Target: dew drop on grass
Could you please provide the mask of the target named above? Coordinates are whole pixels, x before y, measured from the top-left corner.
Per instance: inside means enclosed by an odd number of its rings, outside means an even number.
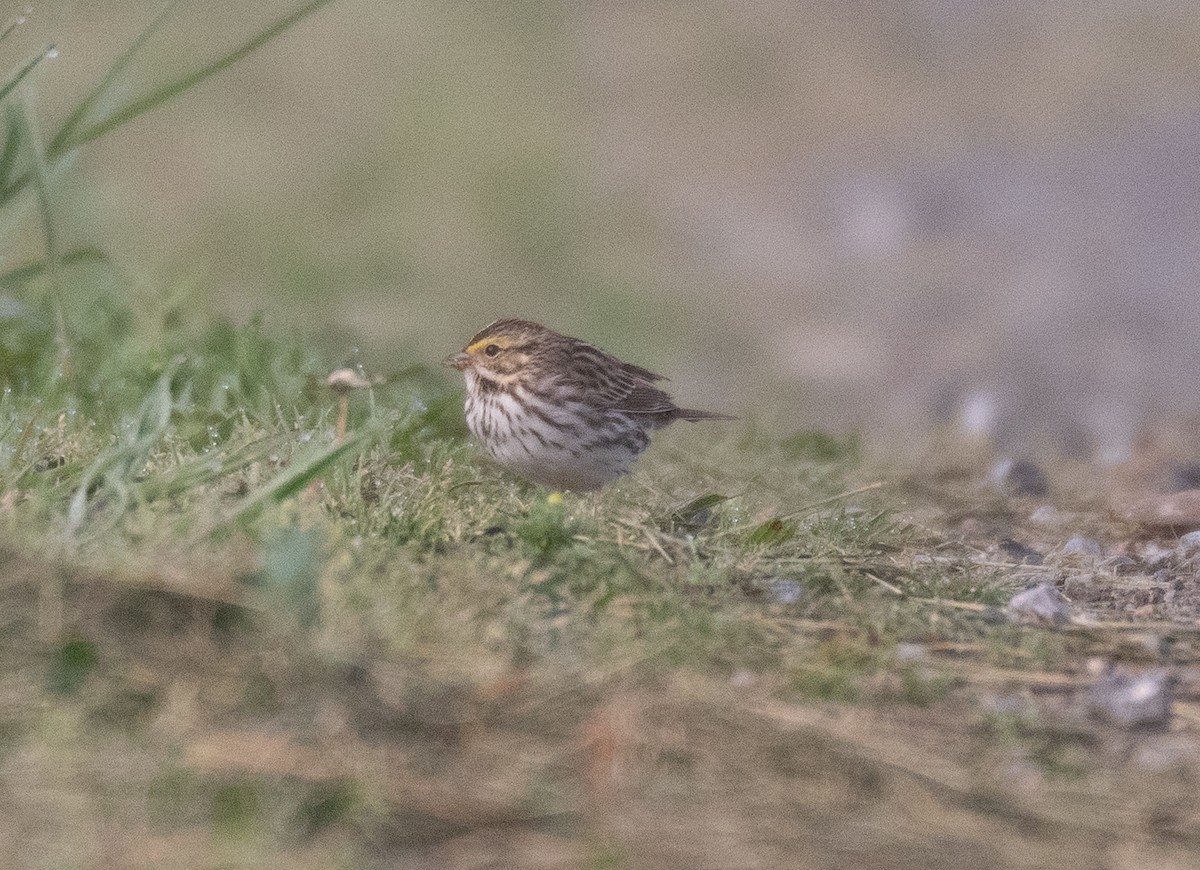
[[[47,59],[56,59],[59,55],[59,51],[56,47],[52,46],[45,52],[44,57]]]

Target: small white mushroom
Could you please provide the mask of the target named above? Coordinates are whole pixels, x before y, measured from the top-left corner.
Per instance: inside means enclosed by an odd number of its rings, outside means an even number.
[[[340,395],[355,389],[360,389],[370,386],[370,381],[357,371],[350,368],[343,368],[334,371],[327,377],[327,385],[336,393]]]
[[[335,436],[338,443],[344,439],[347,425],[348,413],[348,395],[350,391],[370,386],[370,381],[356,370],[349,368],[344,368],[333,371],[327,378],[327,384],[338,397],[339,401],[338,415],[336,423]]]

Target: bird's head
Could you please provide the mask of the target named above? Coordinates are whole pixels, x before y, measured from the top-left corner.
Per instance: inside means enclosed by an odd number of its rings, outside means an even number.
[[[555,338],[562,338],[556,333],[531,321],[514,319],[505,319],[493,322],[474,336],[462,351],[447,358],[445,364],[487,381],[499,384],[511,383],[522,373],[535,367]]]

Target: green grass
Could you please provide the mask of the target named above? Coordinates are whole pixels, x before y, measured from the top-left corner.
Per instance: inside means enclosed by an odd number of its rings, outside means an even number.
[[[765,793],[814,774],[842,783],[841,750],[822,749],[822,772],[768,764],[777,735],[752,720],[758,704],[919,713],[926,729],[976,697],[969,670],[896,660],[897,642],[965,644],[977,666],[1054,669],[1088,654],[1089,644],[993,622],[985,611],[940,610],[930,598],[979,605],[1001,603],[1007,586],[994,568],[920,560],[931,538],[887,509],[890,489],[872,484],[855,442],[743,422],[706,430],[681,426],[663,433],[634,474],[594,496],[551,495],[487,465],[465,435],[456,379],[419,363],[351,396],[348,435],[335,439],[336,398],[322,386],[339,350],[230,324],[185,306],[138,318],[109,298],[104,317],[69,324],[92,358],[91,374],[10,375],[0,408],[0,540],[6,567],[0,637],[7,675],[0,756],[54,782],[82,770],[89,782],[44,794],[32,832],[12,860],[33,865],[33,844],[53,838],[61,866],[84,866],[97,830],[114,825],[128,850],[147,836],[240,867],[283,853],[294,866],[353,866],[434,853],[495,824],[521,832],[513,842],[556,843],[577,861],[619,865],[627,851],[651,855],[635,836],[619,847],[594,839],[607,789],[629,789],[622,763],[677,800],[701,787],[708,800],[735,802],[723,812],[791,812],[787,800],[758,809],[734,785],[749,775]],[[1068,785],[1086,776],[1086,740],[1071,731],[981,729],[958,740],[1025,753],[1032,767]],[[4,322],[0,337],[47,362],[57,354],[54,333],[32,314]],[[87,332],[128,323],[113,342]],[[734,760],[719,751],[725,740],[743,741]],[[625,731],[622,716],[637,716],[646,733]],[[654,823],[678,831],[666,810]],[[469,784],[483,776],[487,800]]]
[[[862,576],[888,552],[903,548],[908,531],[879,507],[878,491],[862,491],[856,451],[798,450],[795,434],[773,437],[738,423],[719,431],[684,428],[665,433],[634,475],[596,496],[551,496],[485,464],[464,434],[459,383],[419,364],[351,397],[348,438],[335,440],[336,398],[322,386],[337,350],[221,323],[205,313],[172,307],[154,321],[104,297],[103,316],[68,323],[88,357],[87,374],[10,368],[0,411],[1,525],[8,566],[1,643],[13,674],[32,681],[34,695],[4,715],[9,756],[38,749],[53,774],[68,743],[86,748],[100,778],[128,799],[113,810],[127,829],[183,834],[199,826],[237,862],[280,847],[318,866],[328,855],[310,843],[333,837],[340,860],[361,861],[398,813],[385,778],[358,769],[364,760],[297,782],[289,768],[216,773],[188,765],[196,743],[221,730],[284,729],[301,752],[323,710],[355,733],[382,734],[402,746],[488,733],[515,715],[526,731],[574,731],[610,685],[650,685],[679,679],[726,680],[739,671],[783,675],[802,697],[845,701],[864,697],[856,683],[890,667],[888,648],[904,630],[885,616],[892,596]],[[505,799],[519,817],[561,813],[568,773],[552,765]],[[46,367],[59,352],[43,313],[30,305],[26,316],[5,321],[0,338]],[[491,687],[508,679],[529,681],[535,698],[562,696],[541,714],[508,709]],[[825,643],[802,630],[805,620],[841,620],[845,636]],[[792,577],[804,590],[791,604],[774,601],[772,581]],[[129,752],[142,759],[136,775],[109,767]],[[865,619],[886,627],[870,642],[859,628]],[[401,685],[378,684],[376,672],[395,668]],[[934,700],[923,685],[903,690],[924,705]],[[396,834],[404,848],[422,848],[418,834]],[[88,333],[118,323],[114,341]],[[550,791],[526,807],[525,789]]]

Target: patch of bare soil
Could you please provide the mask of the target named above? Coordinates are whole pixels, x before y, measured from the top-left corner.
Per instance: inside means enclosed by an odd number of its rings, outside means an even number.
[[[1197,637],[1171,601],[1133,632],[1125,615],[1137,573],[1092,567],[1113,597],[1095,599],[1072,624],[1048,634],[1066,640],[1067,653],[1053,665],[998,666],[984,654],[999,641],[928,643],[914,654],[914,667],[949,677],[946,695],[929,704],[876,701],[850,704],[805,700],[766,672],[725,679],[636,669],[606,674],[549,663],[483,680],[448,674],[433,660],[334,662],[312,655],[297,635],[260,630],[254,616],[217,594],[195,595],[76,574],[62,578],[64,620],[100,642],[87,682],[73,688],[70,661],[47,676],[45,651],[30,643],[45,566],[10,558],[2,721],[0,854],[6,866],[35,866],[43,854],[62,857],[63,866],[207,866],[215,859],[320,867],[337,863],[425,868],[730,867],[895,868],[1188,867],[1200,849],[1200,804],[1195,800],[1200,754],[1200,684],[1191,673]],[[1173,717],[1160,727],[1130,730],[1096,718],[1087,704],[1098,660],[1129,667],[1148,662],[1177,671]],[[1077,578],[1084,569],[1050,561],[1038,569]],[[858,629],[833,623],[795,630],[852,633]],[[1014,510],[1007,534],[1031,530]],[[1029,536],[1030,546],[1045,546],[1050,536]],[[1152,649],[1141,635],[1164,641]]]

